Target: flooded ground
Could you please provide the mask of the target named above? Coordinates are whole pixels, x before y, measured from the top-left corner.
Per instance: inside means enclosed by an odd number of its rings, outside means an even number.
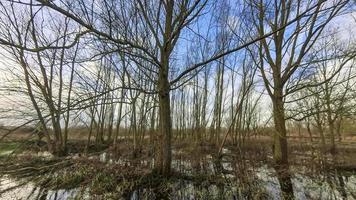
[[[135,190],[127,197],[122,197],[122,199],[129,199],[133,200],[158,198],[167,199],[183,199],[187,200],[194,199],[281,199],[281,193],[278,178],[274,176],[274,170],[265,166],[255,169],[255,176],[248,185],[249,188],[245,188],[247,185],[241,185],[237,182],[227,182],[226,186],[208,185],[196,185],[187,181],[178,181],[169,187],[174,189],[170,191],[155,191],[155,189],[141,189]],[[330,174],[330,177],[311,177],[300,174],[294,174],[292,181],[294,190],[294,195],[296,199],[356,199],[356,175]],[[101,196],[95,195],[91,196],[87,188],[80,188],[69,190],[46,190],[36,186],[31,182],[23,184],[20,180],[15,180],[9,177],[3,176],[0,180],[1,199],[46,199],[50,200],[83,199],[106,199],[105,195]]]
[[[173,160],[173,167],[176,173],[183,174],[189,177],[195,177],[193,181],[188,178],[182,178],[170,180],[153,179],[155,187],[146,187],[144,183],[141,188],[133,185],[130,189],[130,182],[125,180],[113,186],[107,186],[112,189],[101,194],[93,194],[93,184],[90,183],[83,187],[68,189],[48,189],[44,184],[42,187],[28,179],[16,179],[15,177],[3,174],[0,180],[1,199],[41,199],[54,200],[59,199],[63,200],[70,199],[128,199],[132,200],[147,199],[182,199],[186,200],[195,199],[281,199],[281,190],[279,180],[273,167],[266,164],[253,163],[247,159],[242,162],[233,157],[230,150],[224,149],[224,155],[220,160],[215,160],[212,155],[208,154],[198,159],[184,159],[179,156],[181,152],[174,152],[175,158],[181,158]],[[356,172],[351,170],[342,170],[319,167],[307,168],[309,167],[292,165],[290,169],[295,199],[356,199]],[[152,168],[155,159],[143,159],[138,162],[133,163],[129,160],[125,159],[116,159],[109,153],[105,152],[99,155],[86,158],[101,163],[107,167],[119,165],[128,167],[134,165],[138,165],[144,168]],[[76,160],[78,155],[73,155],[71,159]],[[203,178],[200,180],[197,174],[200,174]],[[50,176],[56,176],[53,172]],[[151,185],[152,183],[145,183]]]

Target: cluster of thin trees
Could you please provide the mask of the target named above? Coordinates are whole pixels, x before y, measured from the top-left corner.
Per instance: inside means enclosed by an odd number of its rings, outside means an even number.
[[[288,168],[287,131],[286,121],[290,120],[306,128],[311,135],[319,135],[324,145],[328,142],[325,138],[330,135],[332,147],[335,152],[335,141],[340,138],[343,119],[355,119],[355,72],[353,65],[356,50],[350,33],[345,39],[345,31],[335,30],[335,21],[351,24],[356,22],[350,17],[356,2],[349,0],[290,0],[284,1],[262,0],[226,0],[222,1],[204,0],[99,0],[57,1],[39,0],[0,0],[0,25],[1,65],[2,120],[18,117],[17,122],[23,125],[39,124],[43,129],[49,151],[58,156],[66,154],[70,127],[87,127],[87,147],[92,143],[108,143],[115,146],[124,134],[132,138],[134,152],[138,150],[147,137],[155,146],[155,170],[164,175],[170,175],[172,156],[172,140],[182,140],[188,136],[198,143],[208,141],[222,147],[227,140],[231,140],[234,144],[241,145],[247,137],[258,134],[261,128],[273,122],[274,130],[270,135],[273,139],[273,153],[275,162],[280,169]]]

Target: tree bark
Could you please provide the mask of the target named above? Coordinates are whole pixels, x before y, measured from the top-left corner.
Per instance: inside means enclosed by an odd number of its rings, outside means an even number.
[[[171,124],[170,102],[169,89],[168,74],[166,70],[161,70],[159,77],[158,85],[159,89],[159,113],[160,119],[159,141],[160,139],[157,155],[157,164],[156,168],[160,174],[168,176],[171,170],[171,139],[172,135]],[[166,63],[168,66],[168,60],[163,59],[163,63]]]
[[[274,92],[276,94],[273,98],[273,114],[275,126],[274,141],[274,153],[273,151],[275,161],[277,165],[288,165],[288,154],[287,143],[286,132],[285,117],[284,104],[281,90],[278,90]]]

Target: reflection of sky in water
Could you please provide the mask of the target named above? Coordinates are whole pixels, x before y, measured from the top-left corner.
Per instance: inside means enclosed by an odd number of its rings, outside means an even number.
[[[14,189],[1,194],[0,199],[8,200],[19,199],[32,199],[47,197],[44,199],[51,200],[65,200],[73,198],[78,194],[79,190],[76,189],[72,190],[59,190],[55,191],[51,190],[45,191],[41,190],[41,188],[35,187],[33,183],[29,182],[31,183],[26,183],[25,185],[15,188]],[[9,188],[14,187],[22,182],[16,181],[7,177],[2,177],[0,180],[0,191],[2,191]],[[84,197],[86,196],[88,195],[84,195]]]
[[[293,175],[292,182],[293,183],[294,195],[296,199],[304,200],[311,199],[343,199],[343,198],[339,190],[341,189],[338,177],[333,176],[329,178],[330,182],[328,183],[327,177],[320,176],[313,178],[303,175],[297,173]],[[280,188],[277,176],[272,175],[275,174],[274,169],[263,166],[258,169],[256,174],[258,178],[264,182],[264,186],[269,194],[275,199],[280,199]],[[344,182],[345,186],[344,188],[348,197],[347,199],[355,199],[356,189],[356,174],[349,177],[341,176]]]
[[[169,199],[184,199],[188,200],[193,199],[238,199],[259,198],[261,194],[267,195],[269,199],[280,199],[281,192],[278,180],[275,170],[265,165],[255,168],[251,168],[247,170],[249,174],[247,178],[248,179],[248,185],[241,185],[241,180],[231,180],[234,178],[236,163],[230,162],[224,157],[220,165],[225,173],[221,177],[225,178],[228,183],[224,187],[203,183],[198,186],[188,181],[178,181],[173,183],[169,183],[170,191],[166,194]],[[296,199],[306,200],[309,199],[343,199],[342,192],[340,185],[340,180],[344,181],[344,190],[348,199],[355,199],[356,191],[356,175],[348,176],[337,176],[336,172],[332,171],[333,174],[325,175],[316,175],[312,177],[298,173],[293,174],[292,182]],[[49,200],[62,199],[72,199],[79,195],[83,195],[79,199],[90,199],[89,188],[84,190],[78,189],[71,190],[45,191],[35,187],[32,182],[21,185],[21,181],[16,181],[4,175],[0,180],[0,192],[20,184],[21,186],[5,192],[1,194],[0,199],[27,199],[30,195],[30,199],[35,199],[43,195]],[[172,165],[175,170],[190,175],[196,172],[198,169],[200,173],[206,173],[219,175],[216,164],[213,160],[212,156],[208,155],[195,163],[185,160],[173,160]],[[145,199],[149,199],[157,197],[157,191],[145,188],[133,191],[130,196],[131,200]],[[105,153],[95,158],[91,158],[112,164],[129,165],[130,160],[116,160],[112,158],[110,154]],[[141,160],[140,163],[144,166],[153,166],[154,160]],[[224,150],[223,153],[228,153],[228,150]],[[249,191],[251,196],[247,196]]]

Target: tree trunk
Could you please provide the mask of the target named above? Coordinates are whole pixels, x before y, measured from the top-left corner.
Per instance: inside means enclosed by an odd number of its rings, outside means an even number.
[[[159,136],[159,140],[157,156],[157,164],[156,168],[160,174],[167,176],[170,174],[171,166],[171,137],[172,133],[171,126],[170,103],[169,89],[168,74],[164,69],[162,73],[160,71],[158,84],[159,90],[159,110],[160,122],[159,126],[160,128],[158,136]],[[166,62],[168,63],[168,59]]]
[[[273,151],[275,161],[277,165],[283,165],[288,164],[288,152],[287,145],[286,130],[285,119],[284,106],[283,99],[281,93],[283,92],[279,91],[276,91],[277,95],[273,98],[273,114],[275,126],[274,141],[274,153]]]
[[[275,168],[280,185],[283,199],[293,199],[294,197],[293,191],[293,187],[289,170],[288,157],[288,153],[286,133],[285,117],[284,104],[283,100],[282,89],[275,88],[275,93],[272,99],[273,103],[273,114],[275,126],[274,141],[273,152],[275,163]]]
[[[310,122],[308,118],[307,122],[306,127],[307,125],[307,129],[309,136],[311,144],[313,142],[313,138],[310,126]]]
[[[341,133],[342,129],[341,127],[342,123],[342,117],[339,117],[336,123],[338,124],[336,124],[337,128],[336,126],[336,130],[338,137],[338,141],[341,142],[342,141],[342,137]]]
[[[335,118],[333,118],[332,108],[331,101],[331,88],[330,88],[328,83],[325,83],[325,96],[327,112],[327,119],[329,131],[330,137],[331,146],[330,151],[333,155],[334,154],[336,153],[335,140],[335,126],[334,121],[335,123]],[[324,74],[326,73],[324,70]],[[325,75],[324,76],[325,78]]]
[[[167,1],[165,8],[166,8],[165,25],[163,37],[162,47],[160,49],[160,65],[157,85],[158,89],[159,107],[159,133],[158,135],[159,139],[158,150],[156,153],[156,163],[155,168],[158,172],[160,174],[164,176],[169,176],[171,169],[171,146],[172,130],[170,102],[170,87],[168,75],[169,75],[169,61],[170,55],[173,49],[172,41],[173,27],[173,22],[174,2],[174,0]]]

